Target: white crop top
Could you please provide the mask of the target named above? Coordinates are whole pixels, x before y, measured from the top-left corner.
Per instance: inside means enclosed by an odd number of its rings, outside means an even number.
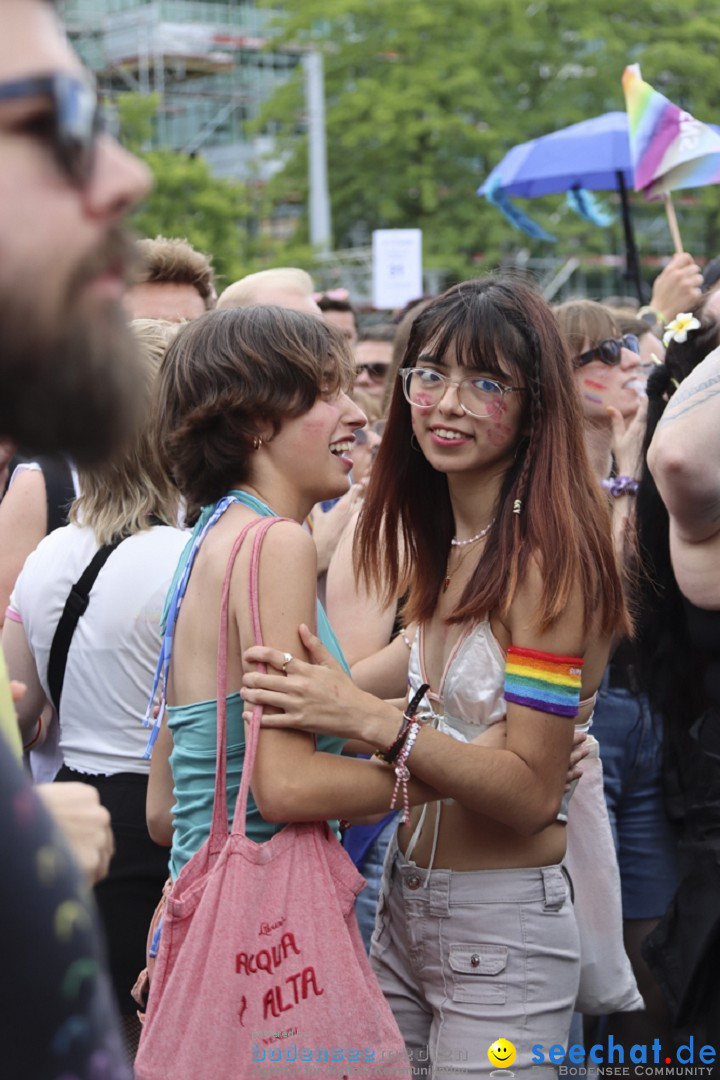
[[[489,620],[485,619],[461,635],[446,663],[437,692],[429,691],[423,700],[418,715],[420,719],[429,721],[440,731],[462,742],[470,742],[492,725],[504,719],[506,714],[504,692],[505,654],[493,634]],[[426,677],[424,661],[424,630],[421,626],[412,646],[409,662],[409,677],[410,697],[423,683],[430,682]]]
[[[506,656],[493,633],[487,618],[462,633],[446,662],[437,692],[429,690],[423,699],[417,714],[419,719],[429,723],[439,731],[461,742],[469,743],[507,715],[504,688]],[[420,626],[410,652],[408,678],[410,698],[427,679],[424,662],[424,628]],[[404,855],[409,860],[422,830],[427,814],[426,804]],[[576,780],[563,797],[557,820],[563,823],[567,822],[568,803],[576,785]],[[442,804],[438,804],[429,870],[433,865]],[[592,722],[592,714],[585,723],[576,726],[588,732]]]

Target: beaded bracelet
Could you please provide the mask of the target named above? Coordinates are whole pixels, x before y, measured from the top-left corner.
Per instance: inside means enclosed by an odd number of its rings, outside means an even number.
[[[403,811],[401,819],[401,824],[407,824],[410,819],[410,811],[408,789],[408,782],[411,776],[410,772],[407,766],[407,762],[418,735],[421,725],[417,720],[413,720],[410,724],[406,738],[395,767],[396,780],[389,809],[394,809],[399,790],[402,787],[403,801]]]
[[[403,748],[412,722],[415,717],[421,701],[430,687],[424,682],[413,696],[403,716],[399,732],[392,744],[384,750],[377,749],[373,755],[388,764],[393,764]]]
[[[622,475],[601,480],[601,486],[613,497],[618,497],[626,494],[631,495],[637,494],[639,487],[639,481],[627,475]]]

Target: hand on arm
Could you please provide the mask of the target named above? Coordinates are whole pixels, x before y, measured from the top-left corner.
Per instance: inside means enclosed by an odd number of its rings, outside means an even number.
[[[578,779],[575,759],[571,760],[574,731],[573,721],[509,705],[507,730],[514,740],[506,743],[504,725],[494,725],[472,745],[461,743],[428,727],[422,728],[409,759],[414,783],[419,779],[444,797],[452,797],[467,806],[523,832],[537,832],[554,820],[566,780]],[[390,746],[398,731],[402,716],[397,709],[356,688],[306,626],[300,631],[314,664],[294,660],[282,676],[283,653],[267,648],[254,648],[245,653],[245,659],[268,664],[276,673],[246,675],[243,694],[247,702],[261,702],[283,709],[283,715],[266,715],[263,726],[290,723],[299,729],[362,739],[374,746]],[[556,630],[554,634],[532,637],[532,647],[559,652],[580,648],[577,629]]]
[[[427,727],[420,732],[410,760],[413,775],[433,785],[445,797],[451,797],[464,806],[526,835],[539,832],[555,820],[565,784],[574,736],[573,720],[509,702],[507,706],[507,740],[504,749],[474,744],[464,745]],[[510,637],[515,645],[559,655],[584,655],[584,646],[579,598],[570,603],[563,616],[546,633],[532,628],[540,587],[539,570],[531,567],[516,597],[506,622]]]
[[[356,691],[339,665],[317,668],[305,663],[307,632],[304,639],[296,627],[315,619],[315,558],[310,536],[289,523],[274,526],[265,539],[260,562],[260,599],[263,636],[268,646],[247,651],[243,663],[262,662],[270,655],[281,671],[284,651],[298,658],[288,665],[288,675],[264,675],[246,670],[243,693],[246,701],[259,701],[269,709],[290,707],[290,712],[277,717],[266,711],[251,788],[262,815],[270,821],[315,820],[339,816],[349,818],[388,811],[395,775],[391,769],[374,767],[366,762],[318,752],[308,732],[313,730],[353,737],[344,719],[345,705]],[[300,689],[307,671],[315,673],[310,681],[316,704],[312,720],[305,725],[306,713],[299,697],[295,697],[296,712],[288,700],[287,689],[291,673],[300,670]],[[401,715],[389,705],[388,737],[376,745],[390,745],[398,731]],[[435,796],[423,785],[413,785],[411,800],[419,803]],[[243,595],[230,596],[234,610],[246,608],[246,583],[237,581]],[[275,571],[281,555],[285,572],[281,580]],[[269,684],[269,688],[255,693],[250,688]],[[292,722],[297,714],[302,719],[300,724]],[[371,703],[377,700],[365,694]]]

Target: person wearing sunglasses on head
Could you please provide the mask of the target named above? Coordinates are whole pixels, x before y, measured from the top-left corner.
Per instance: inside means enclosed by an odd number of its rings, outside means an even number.
[[[604,787],[620,868],[624,926],[626,946],[646,1006],[643,1011],[612,1014],[596,1037],[611,1035],[618,1041],[638,1042],[658,1036],[670,1040],[669,1014],[659,989],[641,955],[641,943],[664,913],[678,882],[677,833],[665,810],[661,778],[662,724],[645,694],[640,692],[635,646],[626,638],[615,649],[601,685],[592,728],[600,744]],[[574,360],[574,377],[583,407],[586,445],[598,479],[610,501],[618,560],[629,571],[634,567],[635,496],[638,491],[647,412],[645,388],[648,369],[639,353],[639,339],[632,333],[622,335],[614,311],[590,300],[576,300],[557,306],[555,313]]]
[[[379,403],[383,400],[387,375],[392,362],[393,351],[392,347],[396,329],[392,324],[381,324],[365,328],[355,348],[355,356],[356,372],[355,387],[362,390]]]
[[[150,189],[147,169],[100,130],[96,98],[88,76],[69,47],[51,0],[3,0],[0,58],[0,437],[39,453],[66,453],[88,468],[112,452],[131,424],[138,365],[136,347],[122,310],[122,295],[129,275],[133,249],[121,227],[124,216]],[[28,992],[6,994],[1,1023],[4,1078],[40,1080],[95,1072],[130,1080],[108,982],[94,908],[73,853],[79,855],[89,876],[98,881],[106,872],[113,848],[108,816],[93,789],[84,784],[50,785],[32,790],[20,766],[21,743],[3,660],[0,656],[0,858],[3,868],[0,897],[4,931],[0,943],[6,979]]]

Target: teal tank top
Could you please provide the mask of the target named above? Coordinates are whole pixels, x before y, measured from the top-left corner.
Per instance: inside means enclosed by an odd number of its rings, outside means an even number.
[[[204,842],[209,834],[214,794],[216,755],[217,701],[213,699],[167,709],[168,723],[174,742],[170,760],[174,779],[173,840],[170,857],[170,874],[174,881],[185,864]],[[227,790],[229,829],[234,811],[244,759],[245,745],[242,697],[236,692],[227,697]],[[262,843],[282,829],[285,823],[270,823],[263,819],[250,792],[248,800],[246,827],[248,838]],[[196,540],[215,507],[204,511],[182,555],[166,601],[163,619],[167,618],[171,599],[182,576]],[[318,601],[317,614],[318,637],[348,672],[348,667],[321,604]],[[232,498],[263,516],[278,516],[261,501],[245,492],[238,490],[230,492]],[[341,753],[345,740],[333,737],[317,736],[317,749],[327,753]],[[337,828],[337,822],[329,822],[331,828]]]

